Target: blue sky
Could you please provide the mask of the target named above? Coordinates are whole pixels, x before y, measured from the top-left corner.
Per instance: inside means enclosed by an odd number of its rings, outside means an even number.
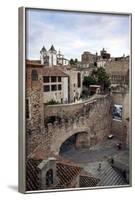
[[[57,51],[60,49],[62,54],[64,54],[67,59],[76,58],[81,59],[81,54],[85,51],[89,51],[92,53],[98,52],[104,47],[112,56],[116,56],[129,55],[130,51],[130,42],[129,38],[130,36],[130,32],[129,15],[117,15],[86,13],[81,14],[77,12],[52,11],[33,9],[28,9],[26,15],[27,19],[26,32],[27,43],[26,41],[27,57],[29,59],[39,59],[40,55],[40,51],[43,45],[45,46],[48,51],[52,43]]]

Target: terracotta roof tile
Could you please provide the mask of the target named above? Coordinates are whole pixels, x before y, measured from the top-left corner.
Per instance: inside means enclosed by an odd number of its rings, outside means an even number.
[[[64,72],[61,70],[56,67],[58,66],[54,67],[44,67],[43,72],[43,76],[56,76],[67,77],[68,75]]]
[[[80,187],[95,187],[98,183],[100,180],[101,179],[98,179],[92,176],[84,176],[80,175]]]
[[[64,160],[64,159],[58,156],[55,157],[57,158],[56,165],[58,180],[59,180],[57,184],[54,189],[68,188],[72,185],[72,181],[78,176],[80,177],[80,183],[79,181],[80,187],[92,187],[96,186],[100,179],[93,177],[93,175],[87,172],[86,172],[77,164],[68,160]],[[37,166],[44,160],[40,159],[36,160],[32,159],[27,159],[26,164],[26,190],[28,191],[32,191],[40,189],[39,178],[39,170]]]
[[[65,187],[71,184],[72,180],[77,176],[80,174],[81,168],[79,167],[68,164],[65,164],[61,162],[58,162],[56,166],[57,168],[57,175],[59,178],[59,185],[60,183],[61,187]]]
[[[38,160],[28,159],[26,162],[26,191],[31,191],[38,190],[39,188],[39,171],[37,167],[38,165],[41,161],[42,160]]]
[[[43,67],[44,65],[43,66],[39,60],[26,60],[26,67]]]

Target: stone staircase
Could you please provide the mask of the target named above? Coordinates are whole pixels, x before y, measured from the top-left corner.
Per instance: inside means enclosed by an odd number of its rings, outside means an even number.
[[[99,186],[110,186],[123,185],[127,185],[127,183],[124,177],[110,165],[108,165],[110,164],[106,165],[106,167],[101,170],[98,171],[97,176],[100,180],[100,182],[96,185]]]

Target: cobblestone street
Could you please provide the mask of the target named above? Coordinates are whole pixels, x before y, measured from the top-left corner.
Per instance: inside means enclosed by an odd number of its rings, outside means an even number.
[[[127,155],[128,153],[128,151],[124,145],[121,150],[118,150],[117,145],[118,142],[119,144],[119,141],[114,139],[110,139],[112,140],[107,140],[101,144],[99,145],[97,145],[89,149],[74,149],[76,148],[72,145],[68,148],[70,149],[63,152],[62,151],[60,155],[67,159],[74,161],[78,163],[89,162],[100,162],[106,160],[110,157],[116,156],[115,157],[119,155],[119,159],[121,159],[121,152],[125,151],[124,152],[124,156],[126,152]]]
[[[127,184],[124,178],[112,168],[108,161],[111,158],[113,158],[115,163],[116,162],[118,163],[122,166],[120,166],[121,170],[123,166],[128,170],[129,166],[128,167],[129,159],[129,154],[128,149],[124,146],[123,145],[121,150],[118,150],[117,146],[118,140],[112,139],[111,140],[107,140],[101,144],[89,149],[80,150],[70,145],[70,149],[66,151],[61,153],[61,157],[62,156],[66,159],[71,160],[77,163],[86,171],[101,179],[101,180],[98,185],[99,186],[104,186],[123,185],[127,185]],[[99,166],[100,164],[100,168],[99,170]]]

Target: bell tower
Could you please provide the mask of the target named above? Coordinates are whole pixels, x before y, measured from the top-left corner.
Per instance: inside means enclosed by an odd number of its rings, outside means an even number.
[[[47,51],[45,47],[43,46],[40,52],[40,58],[41,64],[46,64],[47,60]]]
[[[49,52],[49,66],[53,66],[57,65],[57,52],[52,44],[51,49],[50,47],[48,54]]]

